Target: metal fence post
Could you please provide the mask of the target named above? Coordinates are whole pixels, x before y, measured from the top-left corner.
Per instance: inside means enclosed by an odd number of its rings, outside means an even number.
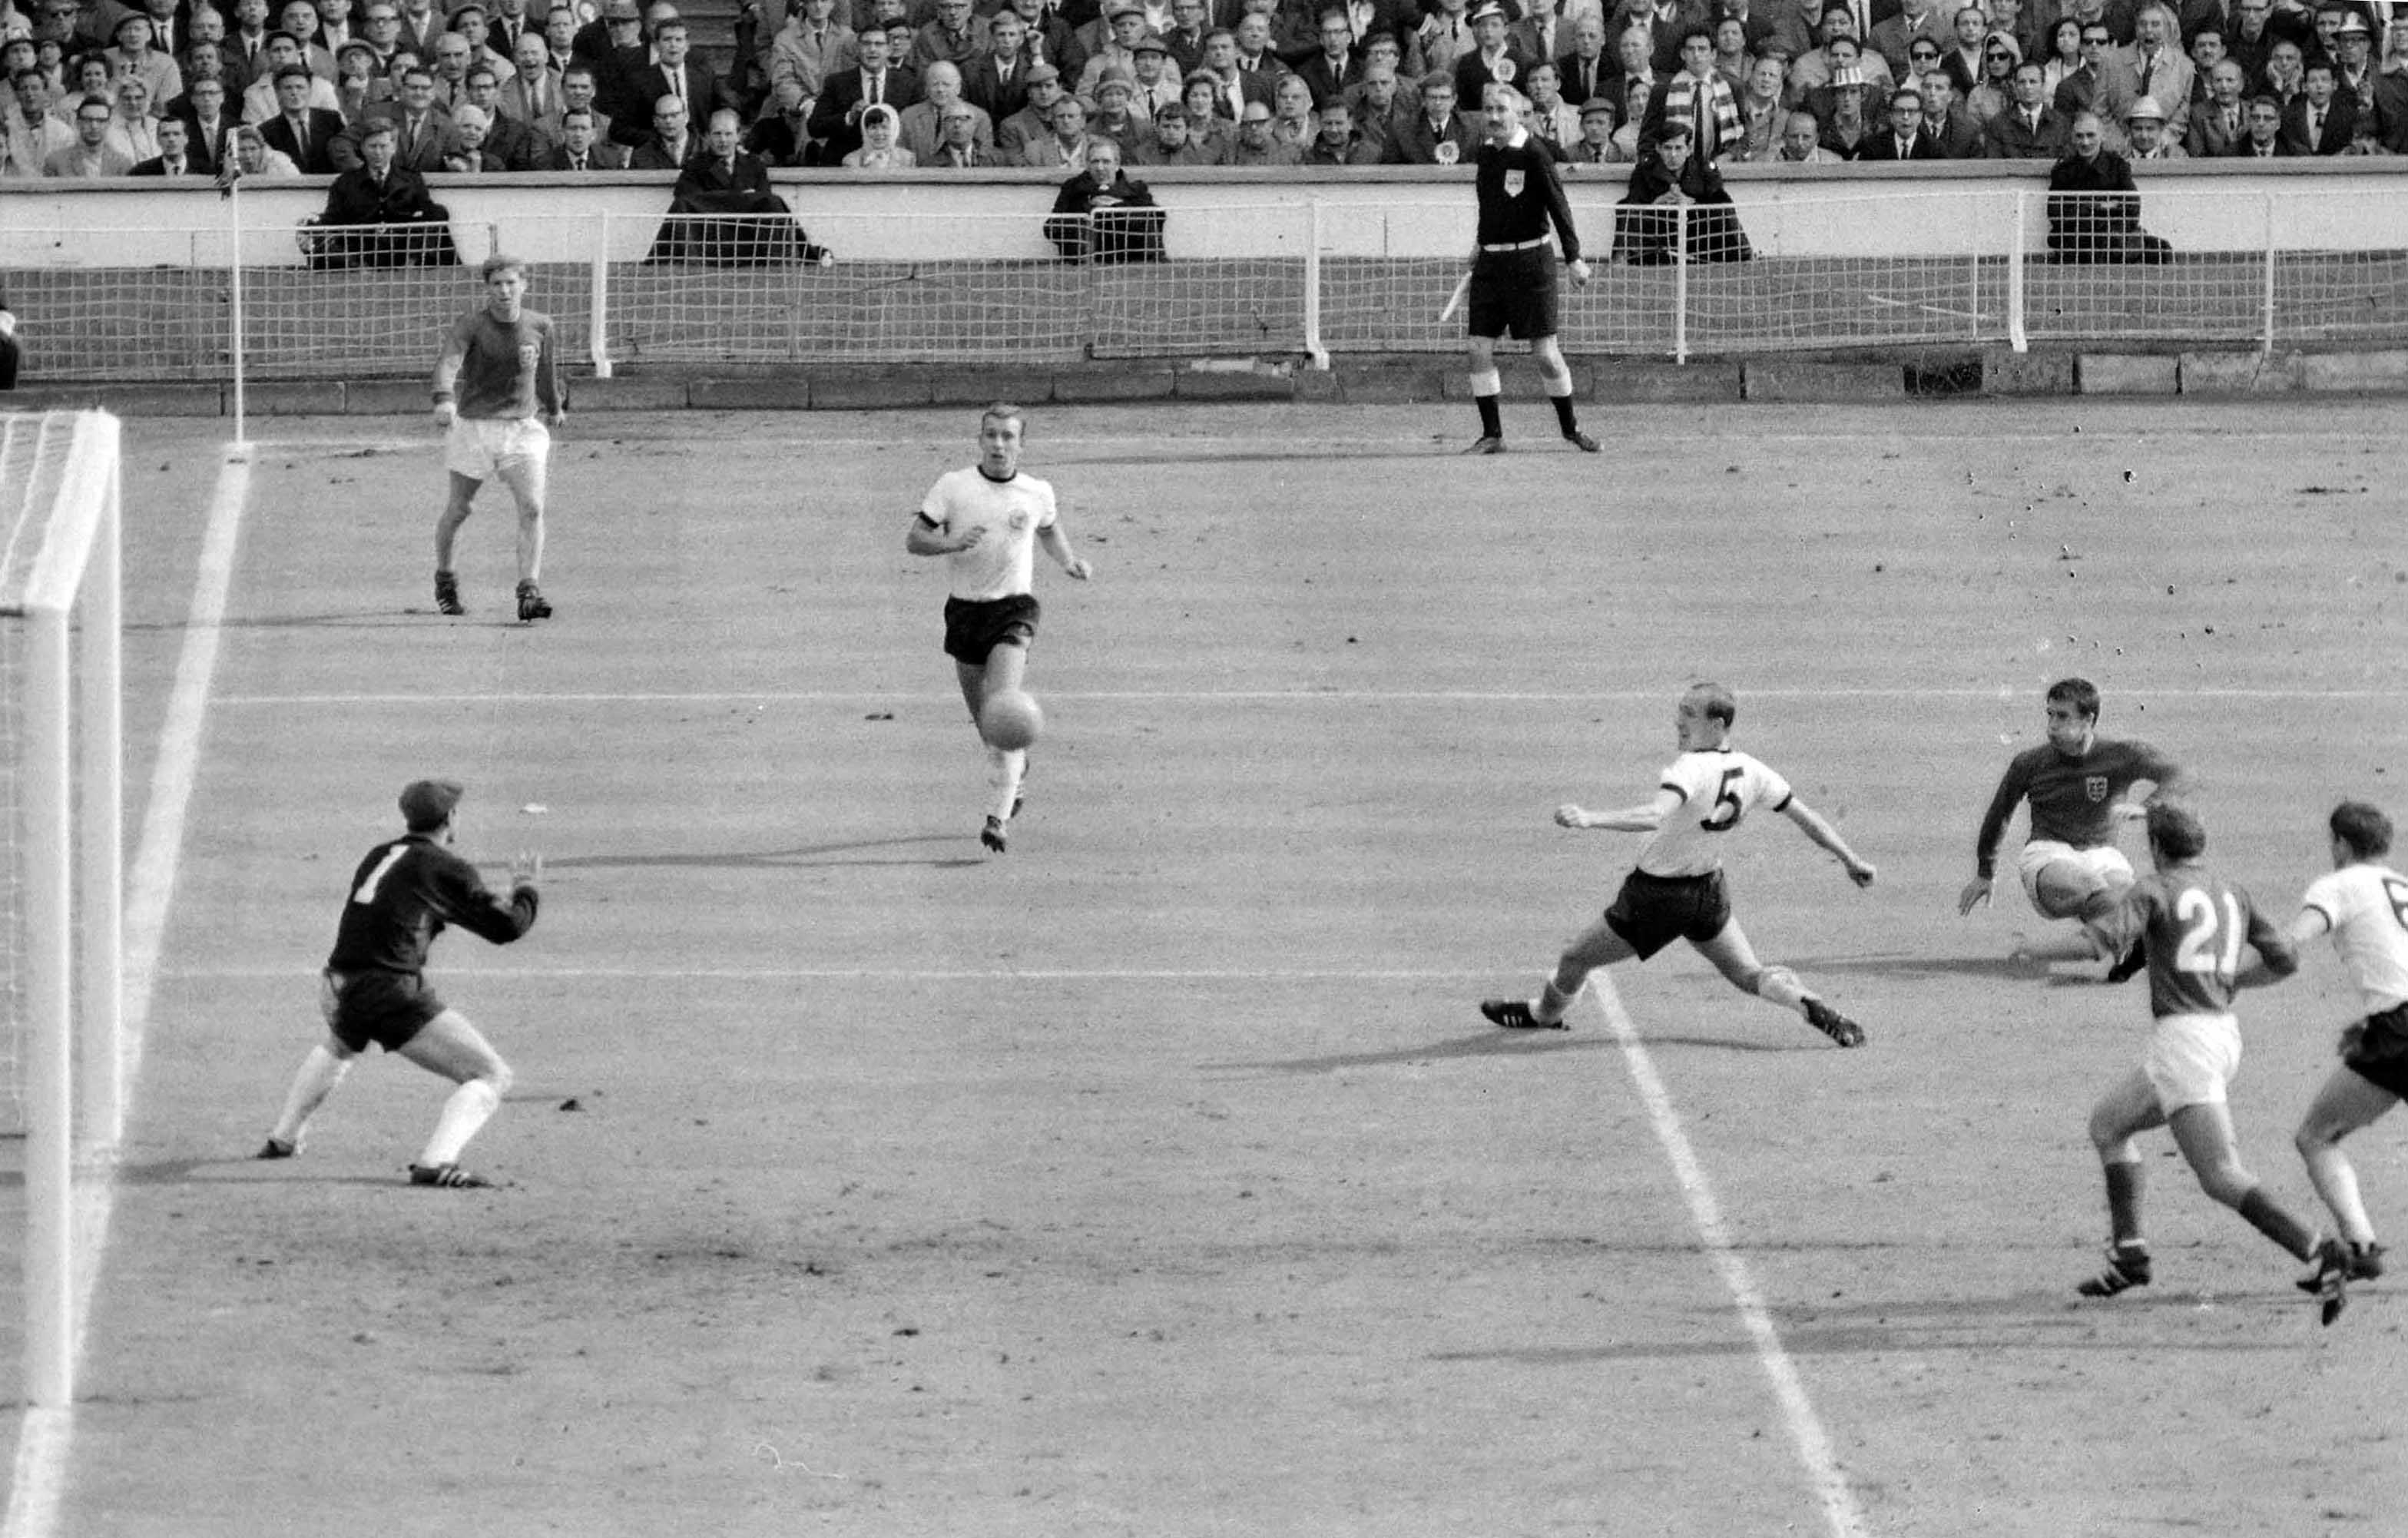
[[[2012,351],[2020,353],[2028,352],[2026,275],[2024,235],[2028,211],[2028,190],[2019,186],[2014,192],[2011,208],[2011,225],[2007,245],[2007,336]]]
[[[1674,317],[1673,353],[1675,363],[1684,365],[1688,359],[1688,205],[1675,207],[1674,291],[1673,303]]]
[[[1307,224],[1304,272],[1303,322],[1303,346],[1316,370],[1327,371],[1331,367],[1330,357],[1321,337],[1323,207],[1320,197],[1309,194],[1306,203]]]
[[[226,191],[230,244],[229,269],[228,342],[231,353],[234,442],[237,447],[247,444],[246,423],[245,327],[246,323],[242,246],[243,237],[241,180],[237,175]],[[230,147],[234,136],[227,136]]]
[[[597,378],[611,378],[613,370],[608,343],[609,278],[611,212],[606,208],[600,210],[598,232],[590,265],[589,337],[589,356]]]
[[[2263,257],[2264,266],[2261,302],[2261,354],[2271,356],[2275,348],[2276,331],[2276,264],[2277,260],[2275,202],[2274,192],[2270,188],[2263,194],[2265,239]]]

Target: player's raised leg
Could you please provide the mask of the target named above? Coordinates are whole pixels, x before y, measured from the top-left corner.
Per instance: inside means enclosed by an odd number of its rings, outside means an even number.
[[[436,600],[439,613],[455,617],[466,612],[458,592],[454,552],[458,531],[473,512],[473,500],[481,485],[481,479],[455,470],[449,471],[449,494],[447,503],[437,519],[435,534],[436,570],[435,575]]]
[[[1762,966],[1735,917],[1708,940],[1693,943],[1737,989],[1796,1013],[1842,1048],[1861,1045],[1866,1038],[1861,1027],[1823,1001],[1787,966]]]
[[[1487,999],[1479,1006],[1484,1016],[1494,1024],[1506,1028],[1564,1029],[1566,1013],[1592,972],[1637,956],[1639,952],[1601,917],[1588,927],[1561,953],[1556,967],[1535,998],[1528,999]]]
[[[474,1026],[455,1010],[446,1009],[398,1049],[400,1056],[459,1086],[446,1101],[434,1132],[410,1170],[412,1184],[451,1187],[482,1187],[492,1183],[459,1168],[458,1160],[466,1146],[499,1108],[513,1081],[512,1071]]]

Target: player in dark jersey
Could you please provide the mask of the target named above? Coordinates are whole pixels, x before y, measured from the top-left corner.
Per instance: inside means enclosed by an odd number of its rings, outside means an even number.
[[[2133,926],[2144,938],[2154,1025],[2143,1060],[2093,1107],[2087,1128],[2103,1167],[2113,1232],[2105,1268],[2077,1287],[2084,1296],[2108,1298],[2152,1281],[2152,1265],[2140,1222],[2144,1171],[2134,1138],[2141,1132],[2166,1125],[2205,1192],[2303,1262],[2317,1251],[2317,1234],[2268,1195],[2241,1162],[2228,1104],[2228,1085],[2243,1055],[2239,1025],[2230,1009],[2246,946],[2254,948],[2264,972],[2279,978],[2297,970],[2297,956],[2280,930],[2238,889],[2216,877],[2200,863],[2208,837],[2199,818],[2186,809],[2161,802],[2150,807],[2146,821],[2154,874],[2137,883],[2121,900]],[[2337,1283],[2326,1323],[2339,1313]]]
[[[1529,342],[1565,439],[1585,453],[1598,453],[1598,443],[1580,430],[1572,400],[1573,380],[1559,345],[1557,256],[1547,237],[1551,223],[1574,283],[1585,285],[1591,279],[1552,155],[1520,122],[1521,96],[1509,86],[1492,80],[1484,94],[1484,141],[1476,158],[1477,233],[1468,281],[1469,381],[1482,423],[1482,437],[1465,453],[1488,455],[1505,451],[1500,411],[1501,379],[1495,363],[1495,341],[1508,333]]]
[[[2148,802],[2180,790],[2181,771],[2172,760],[2145,742],[2098,737],[2099,690],[2087,680],[2069,677],[2050,686],[2045,698],[2047,742],[2016,755],[2000,780],[1976,838],[1977,874],[1960,892],[1960,916],[1992,898],[1997,851],[2017,804],[2029,801],[2030,827],[2016,866],[2033,910],[2051,919],[2073,918],[2083,926],[2080,938],[2028,942],[2020,933],[2014,943],[2016,957],[2035,962],[2122,957],[2131,940],[2118,920],[2134,872],[2114,841],[2117,822],[2144,815]],[[2152,787],[2143,802],[2131,799],[2136,784]]]
[[[454,810],[463,791],[455,782],[426,780],[409,783],[399,797],[408,832],[371,850],[355,871],[322,981],[322,1007],[330,1035],[311,1051],[292,1083],[282,1114],[258,1156],[262,1159],[290,1158],[300,1151],[309,1120],[372,1042],[456,1084],[430,1140],[408,1173],[414,1185],[456,1188],[487,1186],[493,1183],[459,1168],[459,1154],[499,1106],[512,1081],[511,1070],[472,1024],[436,995],[422,975],[431,943],[447,925],[458,925],[498,945],[523,936],[537,921],[540,858],[523,852],[512,862],[509,898],[500,899],[486,887],[473,866],[452,851]]]
[[[451,491],[436,528],[436,597],[439,613],[465,614],[453,565],[456,537],[483,482],[498,476],[509,490],[517,507],[517,613],[523,623],[550,617],[553,611],[538,585],[544,548],[550,432],[565,420],[566,398],[559,369],[554,323],[549,316],[523,307],[528,265],[520,258],[495,253],[480,266],[487,292],[483,303],[458,318],[448,334],[432,379],[436,423],[447,431],[445,458]]]

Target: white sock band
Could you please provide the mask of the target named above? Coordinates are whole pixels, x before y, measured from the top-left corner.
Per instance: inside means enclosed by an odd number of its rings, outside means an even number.
[[[1484,370],[1476,370],[1469,373],[1469,379],[1471,391],[1475,397],[1492,397],[1501,395],[1501,372],[1494,367]]]

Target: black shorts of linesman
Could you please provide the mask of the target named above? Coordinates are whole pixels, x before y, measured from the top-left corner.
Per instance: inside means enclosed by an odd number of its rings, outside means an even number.
[[[1523,97],[1509,85],[1492,81],[1484,93],[1484,141],[1476,157],[1477,234],[1468,282],[1468,340],[1470,392],[1480,414],[1482,436],[1466,453],[1488,455],[1505,451],[1500,411],[1501,381],[1495,360],[1495,341],[1506,334],[1529,342],[1565,440],[1590,453],[1599,445],[1579,428],[1572,398],[1573,378],[1558,344],[1559,309],[1556,246],[1548,239],[1551,223],[1574,283],[1585,285],[1590,279],[1566,197],[1550,153],[1522,124]]]

